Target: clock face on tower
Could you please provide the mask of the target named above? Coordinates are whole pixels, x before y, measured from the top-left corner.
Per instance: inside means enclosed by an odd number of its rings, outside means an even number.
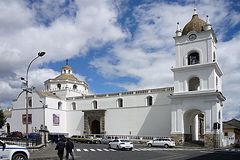
[[[189,40],[192,41],[196,39],[197,37],[197,35],[196,34],[193,34],[189,35]]]

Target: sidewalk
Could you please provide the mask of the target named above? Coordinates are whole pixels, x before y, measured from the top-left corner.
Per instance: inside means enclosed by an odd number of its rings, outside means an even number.
[[[57,155],[57,151],[55,149],[56,144],[49,144],[49,145],[45,147],[38,151],[31,151],[30,154],[30,160],[57,160],[59,159]]]

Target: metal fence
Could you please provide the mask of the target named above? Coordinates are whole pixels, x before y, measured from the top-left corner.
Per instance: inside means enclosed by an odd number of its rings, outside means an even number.
[[[22,146],[26,146],[27,142],[26,138],[22,138],[10,137],[0,136],[0,140],[1,140],[9,144],[12,144]],[[28,145],[29,147],[36,146],[40,145],[42,142],[41,138],[39,139],[29,139],[28,141]]]

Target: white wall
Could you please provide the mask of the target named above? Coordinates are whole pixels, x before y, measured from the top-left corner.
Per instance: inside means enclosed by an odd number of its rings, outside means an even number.
[[[131,135],[148,136],[170,136],[170,125],[171,121],[170,112],[171,106],[156,106],[148,107],[130,108],[126,108],[108,109],[105,114],[105,124],[106,134],[113,135],[129,135],[131,131]]]

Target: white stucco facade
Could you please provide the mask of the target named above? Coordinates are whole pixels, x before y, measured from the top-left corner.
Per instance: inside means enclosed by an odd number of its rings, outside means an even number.
[[[69,65],[63,66],[61,73],[58,77],[45,81],[45,90],[40,92],[34,92],[28,97],[32,97],[32,104],[29,108],[29,113],[32,117],[29,126],[30,129],[40,129],[41,126],[46,126],[50,133],[54,133],[65,134],[69,136],[73,135],[92,134],[118,135],[155,136],[172,136],[179,143],[190,140],[201,140],[206,142],[212,139],[214,134],[218,135],[222,134],[222,114],[223,102],[225,98],[222,93],[222,71],[218,64],[216,56],[216,45],[217,41],[214,33],[210,26],[204,27],[209,24],[199,19],[197,14],[194,14],[191,21],[184,27],[183,31],[178,28],[176,32],[175,42],[176,50],[176,66],[171,69],[174,76],[174,87],[159,88],[116,93],[89,95],[87,83],[76,78],[73,73]],[[25,127],[22,117],[26,113],[25,102],[25,96],[23,93],[18,99],[13,102],[12,117],[7,120],[10,125],[11,131],[18,131],[25,132]],[[196,28],[191,28],[191,23],[197,23],[203,30]],[[214,128],[214,123],[218,123],[220,127]]]

